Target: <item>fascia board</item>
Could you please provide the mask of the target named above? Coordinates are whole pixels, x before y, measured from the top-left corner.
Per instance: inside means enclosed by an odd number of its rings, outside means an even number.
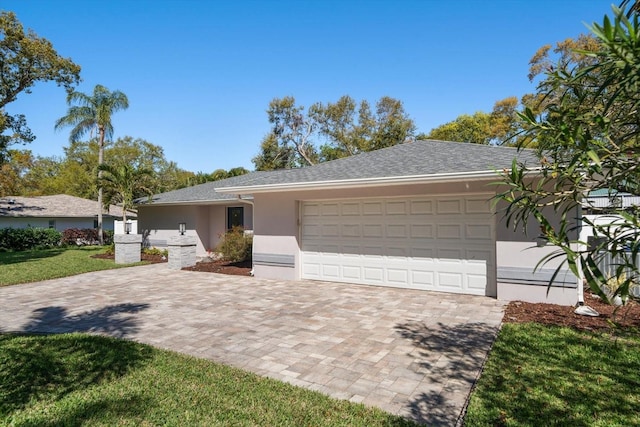
[[[413,184],[436,183],[441,183],[471,180],[486,180],[492,178],[498,178],[498,174],[496,170],[491,170],[487,171],[464,172],[422,175],[372,178],[345,180],[322,181],[287,183],[246,186],[227,187],[215,188],[215,192],[230,194],[247,194],[273,192],[304,190],[339,189],[369,187],[375,187],[391,185]]]

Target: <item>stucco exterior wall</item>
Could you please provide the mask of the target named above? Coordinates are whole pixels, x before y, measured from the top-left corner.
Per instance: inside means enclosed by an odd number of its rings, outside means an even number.
[[[146,237],[146,241],[152,246],[161,247],[166,247],[168,239],[178,235],[178,224],[182,222],[186,223],[186,235],[196,237],[196,253],[198,257],[206,256],[208,250],[215,248],[226,229],[226,214],[228,206],[244,206],[245,226],[248,230],[246,217],[253,218],[253,209],[251,204],[241,204],[217,205],[186,205],[164,206],[138,206],[138,230]]]

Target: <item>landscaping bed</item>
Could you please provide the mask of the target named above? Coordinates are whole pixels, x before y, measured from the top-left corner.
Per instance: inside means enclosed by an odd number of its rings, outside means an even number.
[[[245,276],[249,276],[252,269],[252,262],[249,260],[238,262],[234,262],[219,260],[214,261],[204,261],[198,262],[195,266],[183,268],[183,270],[193,271],[208,272],[233,275]]]
[[[615,307],[605,303],[592,295],[588,289],[584,294],[584,303],[599,313],[600,317],[592,317],[574,314],[575,307],[541,303],[530,303],[517,301],[511,302],[506,306],[503,323],[519,323],[534,322],[546,325],[553,325],[569,327],[579,330],[592,331],[606,331],[612,328],[612,321],[621,328],[640,328],[640,304],[633,301],[622,307]]]

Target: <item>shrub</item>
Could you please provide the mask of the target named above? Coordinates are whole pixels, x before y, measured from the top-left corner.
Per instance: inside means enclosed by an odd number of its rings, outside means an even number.
[[[168,250],[166,249],[161,249],[153,247],[145,247],[142,249],[142,253],[148,255],[156,255],[168,257]]]
[[[245,234],[243,227],[235,227],[225,233],[222,240],[216,248],[216,251],[222,254],[222,258],[227,261],[238,262],[246,260],[251,258],[253,236]]]
[[[44,228],[26,227],[28,228],[8,228],[0,229],[0,248],[7,250],[18,251],[49,248],[61,245],[61,233],[54,229]]]
[[[98,233],[97,229],[90,228],[86,229],[71,228],[65,230],[62,234],[62,244],[69,245],[85,246],[90,245],[99,245]],[[109,245],[113,243],[113,231],[103,231],[103,240],[105,245]]]

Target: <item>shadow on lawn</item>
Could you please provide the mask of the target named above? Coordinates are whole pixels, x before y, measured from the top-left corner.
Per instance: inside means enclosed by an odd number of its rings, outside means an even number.
[[[430,326],[420,322],[409,322],[395,326],[402,337],[411,340],[417,351],[411,352],[414,358],[413,369],[428,378],[433,387],[431,391],[421,394],[410,403],[411,418],[418,422],[435,426],[452,426],[461,421],[469,395],[497,334],[497,327],[481,323],[447,325],[440,323]]]
[[[29,323],[23,327],[23,332],[44,333],[91,332],[119,338],[124,338],[139,331],[138,321],[131,315],[148,308],[150,304],[134,304],[128,303],[109,306],[75,315],[68,315],[66,308],[57,306],[46,307],[35,310],[32,314]]]
[[[66,248],[52,248],[54,249],[36,250],[30,250],[10,252],[0,252],[0,265],[7,265],[12,264],[27,263],[35,260],[54,257],[61,254],[67,250]]]
[[[105,380],[121,377],[131,370],[144,364],[152,356],[150,348],[124,340],[118,340],[107,337],[73,334],[38,336],[30,336],[7,334],[0,337],[0,419],[32,403],[40,401],[46,402],[59,401],[69,394],[85,390]],[[42,419],[32,420],[34,425],[81,425],[83,418],[89,418],[99,412],[108,412],[118,414],[127,414],[130,408],[140,408],[145,406],[129,404],[140,400],[139,396],[127,392],[117,401],[98,396],[89,402],[77,402],[70,400],[60,419],[46,411],[37,411],[31,415]]]

